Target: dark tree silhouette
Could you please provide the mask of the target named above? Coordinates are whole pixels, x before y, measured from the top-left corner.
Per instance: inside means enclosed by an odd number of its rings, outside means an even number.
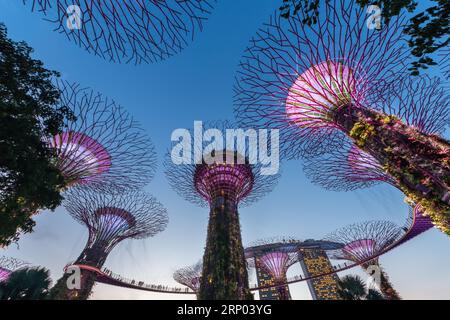
[[[16,271],[11,274],[6,282],[0,282],[0,300],[41,300],[46,298],[48,294],[51,283],[52,282],[47,269],[34,267],[36,268],[23,268]]]
[[[342,300],[384,300],[383,296],[381,292],[374,288],[368,288],[364,282],[359,276],[355,275],[347,275],[339,280],[339,288],[338,293]]]
[[[31,55],[33,51],[25,42],[15,42],[7,37],[7,31],[4,25],[0,24],[0,176],[0,246],[7,246],[13,241],[17,241],[21,233],[31,232],[35,224],[31,217],[37,210],[48,209],[53,210],[59,205],[62,199],[59,190],[66,186],[66,181],[52,160],[55,152],[44,142],[50,137],[55,135],[63,129],[65,121],[73,119],[72,114],[66,106],[55,107],[60,95],[58,88],[53,84],[52,79],[59,76],[57,72],[46,69],[41,61],[33,59]]]

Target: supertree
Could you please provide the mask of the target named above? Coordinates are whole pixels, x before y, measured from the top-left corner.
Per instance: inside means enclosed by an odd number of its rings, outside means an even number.
[[[49,143],[55,150],[56,155],[55,164],[66,180],[67,188],[78,185],[88,186],[96,190],[113,190],[137,189],[148,183],[154,175],[156,164],[156,153],[150,139],[137,122],[120,106],[101,94],[89,89],[62,80],[57,83],[61,93],[59,107],[66,107],[73,111],[75,118],[66,122],[65,131],[49,139]]]
[[[23,0],[24,4],[30,4],[33,11],[41,12],[45,17],[45,19],[53,24],[56,31],[86,50],[104,59],[115,62],[151,63],[166,59],[184,49],[199,31],[201,31],[217,0],[124,0],[94,0],[79,0],[75,1],[63,0],[52,1],[48,0]]]
[[[291,239],[287,241],[277,241],[273,242],[274,239],[269,239],[256,241],[249,247],[245,251],[250,266],[263,269],[266,272],[272,277],[274,286],[277,291],[279,300],[289,300],[291,299],[289,291],[286,284],[287,280],[286,274],[289,268],[298,261],[298,249],[302,246],[300,241]]]
[[[272,18],[258,33],[245,53],[240,65],[235,88],[235,105],[236,117],[243,126],[280,128],[284,157],[307,156],[324,153],[342,145],[342,132],[361,149],[376,159],[387,173],[395,179],[402,190],[411,200],[422,205],[427,215],[431,217],[439,228],[450,234],[449,223],[449,142],[438,135],[424,133],[414,126],[406,124],[396,116],[369,104],[377,94],[376,86],[383,87],[405,75],[407,56],[402,37],[404,15],[397,16],[379,30],[368,28],[366,12],[353,1],[333,0],[327,1],[316,24],[309,25],[302,23],[306,14],[301,10],[290,19]],[[413,114],[418,111],[405,103],[404,108]]]
[[[153,236],[164,230],[168,222],[168,218],[166,210],[155,198],[141,191],[134,191],[123,193],[100,193],[79,186],[68,191],[64,202],[64,206],[72,217],[87,228],[89,232],[87,244],[78,258],[71,265],[81,269],[80,288],[69,288],[70,273],[66,273],[57,283],[50,293],[51,299],[77,299],[84,300],[88,298],[95,283],[96,277],[94,273],[82,268],[86,266],[101,269],[112,249],[120,242],[127,239],[142,239]]]
[[[0,258],[0,282],[4,282],[8,280],[9,276],[15,271],[20,269],[25,266],[29,264],[29,263],[23,261],[15,258],[3,256],[1,257]]]
[[[202,263],[198,262],[197,264],[179,269],[174,272],[173,276],[174,280],[181,284],[186,286],[192,290],[196,293],[200,292],[199,291],[202,272]]]
[[[205,141],[202,143],[194,143],[194,147],[186,152],[195,160],[177,164],[169,154],[165,162],[165,172],[170,185],[179,195],[192,202],[204,206],[208,205],[210,210],[206,244],[203,260],[203,267],[199,293],[199,299],[213,300],[218,299],[251,299],[249,288],[247,268],[242,244],[238,210],[238,206],[250,204],[271,191],[279,174],[263,175],[260,162],[253,164],[246,150],[240,152],[217,145],[204,149]],[[214,129],[214,133],[223,133],[227,130],[234,130],[232,123],[226,122],[211,122],[204,127]],[[195,158],[195,154],[200,154],[199,158]]]
[[[403,119],[407,124],[415,127],[427,134],[443,133],[450,120],[450,110],[447,106],[450,96],[444,91],[438,78],[423,77],[407,78],[397,81],[395,85],[391,84],[378,88],[374,103],[378,103],[383,108]],[[304,172],[312,182],[330,190],[339,191],[345,191],[368,187],[380,182],[388,183],[402,191],[401,183],[387,172],[379,161],[370,154],[362,150],[349,139],[345,138],[342,146],[320,156],[304,159]]]
[[[329,252],[330,258],[347,260],[359,263],[366,272],[372,272],[370,266],[376,266],[379,271],[380,279],[380,290],[387,299],[397,300],[401,298],[390,282],[386,273],[380,265],[378,256],[395,243],[399,239],[403,232],[396,224],[388,221],[369,221],[350,225],[342,228],[326,236],[325,240],[344,244],[343,248]]]

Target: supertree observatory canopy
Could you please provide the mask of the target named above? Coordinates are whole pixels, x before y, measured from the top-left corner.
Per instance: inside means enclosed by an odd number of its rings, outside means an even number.
[[[5,256],[1,256],[0,259],[0,283],[8,280],[10,275],[14,272],[30,264],[26,262],[15,258]]]
[[[339,137],[335,136],[340,125],[333,120],[335,112],[349,105],[360,106],[370,95],[373,87],[405,69],[403,62],[408,52],[405,48],[401,28],[405,19],[401,15],[392,19],[388,25],[379,30],[372,30],[367,27],[367,12],[353,1],[333,0],[323,2],[323,12],[319,15],[317,23],[310,26],[302,22],[308,13],[303,12],[303,7],[289,19],[283,19],[277,11],[258,31],[249,44],[240,62],[235,85],[235,114],[240,126],[279,128],[283,155],[288,158],[302,157],[324,152],[339,145]]]
[[[66,107],[73,111],[76,118],[67,121],[64,131],[50,139],[49,144],[56,150],[56,157],[55,164],[65,178],[68,187],[79,185],[88,186],[97,190],[137,189],[148,183],[153,177],[156,167],[156,153],[149,137],[136,121],[120,106],[101,94],[65,81],[57,81],[61,94],[59,107]]]
[[[165,229],[168,223],[168,218],[166,210],[154,197],[141,191],[132,191],[124,193],[101,193],[81,187],[76,187],[69,190],[65,195],[64,206],[71,216],[78,222],[87,227],[89,234],[85,248],[76,261],[71,265],[93,267],[98,269],[102,267],[112,249],[120,242],[127,239],[141,239],[152,237]],[[60,280],[50,294],[56,299],[88,299],[95,281],[95,275],[87,271],[82,273],[81,290],[69,290],[66,285],[67,273]]]
[[[326,236],[323,240],[345,244],[344,247],[340,249],[332,251],[330,257],[334,259],[340,259],[349,260],[354,262],[369,263],[377,261],[377,257],[397,240],[403,232],[396,224],[388,221],[370,221],[366,222],[353,224],[342,228]]]
[[[275,280],[280,281],[285,280],[286,276],[287,269],[298,261],[297,255],[295,253],[291,253],[282,251],[276,251],[270,252],[265,254],[259,258],[260,263],[262,268],[263,268],[273,276]]]
[[[195,162],[176,164],[171,156],[167,156],[165,163],[165,173],[172,188],[180,195],[189,201],[202,206],[209,205],[210,211],[206,245],[203,261],[203,267],[201,283],[198,295],[200,299],[251,299],[248,282],[248,277],[240,230],[238,207],[252,203],[271,191],[280,174],[263,175],[259,161],[252,164],[249,150],[245,148],[239,151],[224,148],[224,144],[218,144],[205,149],[204,147],[210,145],[209,141],[204,141],[200,144],[194,144],[194,148],[189,149],[189,153],[194,154]],[[204,126],[205,133],[211,130],[225,134],[229,130],[236,130],[235,126],[226,121],[210,122]],[[200,159],[195,159],[195,154],[201,154]]]
[[[193,39],[198,32],[202,31],[205,23],[212,11],[217,0],[101,0],[79,0],[75,1],[63,0],[22,0],[34,11],[42,13],[47,21],[51,22],[54,26],[54,30],[61,34],[82,48],[106,60],[114,62],[151,63],[166,59],[183,50]]]
[[[341,243],[345,246],[340,249],[331,251],[329,255],[332,259],[347,260],[359,263],[364,270],[368,270],[371,265],[377,266],[380,271],[380,289],[387,299],[400,299],[399,295],[395,290],[389,280],[388,276],[380,266],[378,257],[399,240],[403,233],[403,230],[393,223],[388,221],[370,221],[351,225],[342,228],[326,236],[323,240]]]
[[[181,268],[175,271],[173,275],[174,280],[181,284],[186,286],[198,294],[200,288],[200,284],[202,273],[202,264],[203,263],[199,262],[194,265]]]
[[[405,16],[399,15],[377,30],[368,28],[366,10],[354,1],[332,0],[324,2],[317,23],[310,25],[302,23],[306,15],[303,7],[291,19],[283,19],[277,15],[261,28],[251,42],[240,63],[235,86],[235,114],[241,126],[280,128],[282,155],[289,158],[317,156],[338,148],[343,144],[341,132],[351,139],[354,144],[377,160],[386,172],[398,181],[398,186],[411,201],[421,204],[426,215],[430,216],[438,228],[450,235],[450,224],[449,159],[450,142],[438,135],[440,127],[448,125],[448,94],[441,90],[437,101],[432,101],[426,93],[404,94],[408,89],[423,88],[420,82],[403,83],[400,91],[397,87],[397,81],[403,77],[410,77],[406,71],[410,57],[403,38]],[[383,100],[401,102],[394,107],[405,109],[391,114],[390,105],[380,108],[371,104],[374,100],[382,102],[377,87],[386,88],[393,94]],[[444,118],[433,116],[434,112],[447,114]],[[410,101],[422,101],[422,109]]]
[[[272,191],[280,176],[279,172],[269,175],[262,174],[262,166],[260,162],[252,161],[249,155],[251,152],[247,143],[241,151],[229,150],[222,147],[217,150],[213,148],[210,152],[204,153],[210,142],[203,140],[202,144],[194,145],[189,151],[192,161],[188,163],[176,164],[172,161],[171,154],[167,154],[164,164],[166,175],[170,185],[181,197],[192,203],[202,207],[210,206],[217,197],[224,195],[236,202],[240,206],[248,206],[257,201]],[[218,130],[224,133],[228,130],[240,130],[236,125],[228,121],[212,121],[203,124],[203,130]],[[192,131],[191,138],[198,138],[197,134]],[[201,160],[196,159],[195,154],[201,154]]]

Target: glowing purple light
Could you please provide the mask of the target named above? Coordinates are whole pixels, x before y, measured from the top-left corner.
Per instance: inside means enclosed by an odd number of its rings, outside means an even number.
[[[309,68],[299,76],[290,89],[286,101],[286,112],[289,119],[294,123],[300,127],[307,128],[316,128],[334,126],[334,125],[325,120],[330,120],[331,114],[341,107],[348,105],[352,102],[352,98],[356,93],[356,83],[353,71],[343,64],[330,61],[326,61]]]
[[[359,261],[364,260],[376,254],[376,244],[375,240],[369,239],[359,239],[361,240],[356,240],[345,245],[342,250],[344,254],[348,256],[348,259],[354,261],[354,260]]]
[[[286,277],[286,273],[288,268],[291,264],[291,258],[289,254],[284,252],[272,252],[264,255],[259,258],[259,262],[264,269],[277,280],[282,280]]]
[[[126,210],[114,207],[104,207],[99,209],[94,213],[97,217],[96,225],[94,226],[97,232],[96,237],[99,240],[106,241],[110,241],[115,238],[119,236],[134,226],[135,222],[133,215],[126,211]]]
[[[233,156],[233,162],[227,162],[224,157],[230,152],[223,152],[224,161],[217,161],[212,164],[204,164],[198,165],[195,174],[194,181],[197,192],[207,201],[210,202],[218,196],[226,196],[238,202],[247,196],[252,191],[254,180],[252,169],[248,164],[236,164]]]
[[[352,174],[348,175],[348,179],[358,181],[382,181],[390,183],[396,186],[395,180],[391,176],[386,173],[380,163],[371,155],[365,152],[356,146],[352,145],[348,153],[347,160]]]
[[[73,183],[86,183],[109,170],[111,166],[111,158],[109,154],[103,146],[93,139],[81,133],[73,132],[67,132],[54,136],[50,145],[57,150],[58,158],[58,166],[62,173],[67,178]]]
[[[0,283],[3,282],[7,281],[12,272],[11,271],[4,268],[0,267]]]

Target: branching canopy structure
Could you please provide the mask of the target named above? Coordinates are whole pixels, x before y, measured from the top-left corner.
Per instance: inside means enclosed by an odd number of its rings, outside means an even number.
[[[271,274],[276,281],[280,281],[282,282],[286,280],[286,275],[288,268],[297,262],[298,258],[296,253],[292,253],[280,251],[276,251],[267,253],[259,258],[259,260],[261,267]]]
[[[327,235],[323,240],[341,243],[345,245],[342,249],[332,251],[329,256],[334,259],[341,259],[364,263],[377,262],[378,260],[377,256],[396,241],[400,237],[403,232],[397,225],[389,221],[370,221],[368,222],[358,223],[347,226],[340,229],[331,234]]]
[[[439,77],[430,77],[426,75],[410,77],[404,73],[394,80],[383,83],[373,89],[368,104],[373,108],[387,115],[393,115],[409,126],[413,127],[425,134],[433,135],[442,134],[448,127],[450,123],[450,110],[449,106],[450,98],[450,93],[444,88],[444,84]]]
[[[343,145],[321,156],[308,158],[304,160],[304,171],[306,176],[314,183],[326,189],[334,191],[348,191],[370,187],[378,183],[383,182],[396,186],[395,180],[386,173],[379,162],[369,154],[360,149],[349,140],[345,138]]]
[[[68,191],[65,196],[64,205],[71,216],[80,223],[88,228],[89,236],[85,248],[73,265],[85,265],[101,269],[110,251],[120,242],[128,238],[139,239],[151,237],[162,231],[166,228],[168,221],[166,209],[153,197],[141,191],[134,191],[126,193],[100,193],[84,188],[76,187]],[[86,299],[90,294],[95,281],[95,275],[87,271],[82,273],[81,289],[71,291],[66,287],[67,273],[63,276],[53,290],[52,294],[55,299]]]
[[[407,77],[377,88],[372,96],[373,105],[387,114],[395,115],[409,125],[416,127],[423,133],[432,134],[442,133],[450,121],[450,110],[448,106],[450,95],[445,92],[439,79],[424,76],[412,78]],[[379,182],[386,182],[399,189],[397,181],[385,171],[383,167],[377,159],[354,144],[350,139],[342,137],[343,145],[322,155],[305,159],[304,170],[313,183],[333,191],[346,191],[369,187]]]
[[[437,93],[438,101],[430,100],[426,93],[404,94],[409,89],[423,89],[423,85],[404,82],[402,89],[397,92],[397,80],[405,75],[407,52],[403,47],[402,35],[404,16],[397,16],[379,30],[368,28],[366,12],[355,1],[333,0],[327,1],[317,23],[311,26],[302,23],[304,15],[302,9],[291,19],[272,18],[258,33],[247,50],[241,62],[236,83],[236,116],[243,125],[281,128],[285,156],[308,156],[322,154],[340,146],[344,136],[351,138],[354,144],[377,160],[386,172],[396,180],[396,184],[409,199],[423,207],[426,215],[430,216],[438,228],[450,235],[450,188],[450,142],[436,135],[433,129],[448,125],[448,95]],[[398,101],[396,108],[404,108],[391,115],[390,105],[380,108],[370,104],[375,100],[388,103]],[[377,87],[388,88],[386,98],[381,99]],[[447,115],[442,118],[433,114],[437,109]],[[432,119],[428,123],[422,119]]]
[[[190,202],[200,206],[211,206],[211,202],[218,196],[225,194],[240,206],[249,206],[272,191],[280,175],[279,173],[271,175],[265,175],[261,173],[262,164],[258,162],[252,163],[249,156],[250,152],[248,143],[240,152],[224,149],[217,150],[213,149],[204,154],[210,142],[204,140],[202,144],[195,144],[191,150],[191,159],[195,159],[196,154],[202,155],[202,159],[198,162],[176,164],[172,161],[171,154],[167,155],[164,163],[166,176],[172,188],[183,198]],[[226,130],[239,130],[234,123],[226,121],[212,121],[203,125],[204,130],[217,129],[225,135]],[[190,136],[197,139],[199,137],[192,131]]]
[[[198,262],[197,264],[176,270],[173,276],[174,280],[181,284],[186,286],[192,290],[197,293],[199,291],[202,272],[202,263]]]
[[[343,248],[329,253],[330,257],[336,259],[350,260],[356,263],[360,263],[363,269],[368,270],[370,265],[377,265],[380,269],[380,288],[384,295],[389,299],[400,299],[399,295],[392,286],[387,275],[379,265],[378,256],[399,239],[403,233],[403,230],[393,223],[388,221],[371,221],[363,223],[355,224],[340,229],[325,237],[325,240],[344,244]]]
[[[29,263],[23,261],[15,258],[3,256],[1,257],[0,258],[0,282],[2,282],[7,281],[12,272],[13,272],[29,264]]]
[[[218,134],[215,139],[216,144],[212,144],[208,141],[194,143],[193,149],[189,140],[189,149],[184,151],[189,153],[191,160],[177,165],[173,160],[173,149],[171,155],[166,158],[165,165],[165,172],[171,186],[181,196],[194,203],[202,205],[209,204],[210,212],[206,246],[203,261],[203,267],[201,283],[199,293],[199,299],[249,299],[251,295],[248,284],[248,277],[241,237],[238,210],[238,205],[252,203],[272,190],[279,174],[267,175],[262,174],[260,162],[252,162],[251,151],[244,146],[241,150],[229,149],[216,140],[221,138],[235,128],[232,124],[227,122],[211,122],[205,128],[206,132]],[[189,138],[202,139],[194,131]],[[197,160],[196,154],[200,156]]]
[[[401,16],[392,19],[388,25],[380,30],[372,30],[367,27],[367,14],[355,1],[331,0],[325,4],[316,24],[309,26],[301,22],[306,14],[300,11],[289,19],[280,18],[279,13],[275,13],[251,41],[241,60],[236,78],[235,91],[235,114],[240,124],[244,126],[280,128],[283,147],[283,155],[289,158],[320,153],[335,148],[340,142],[335,129],[340,126],[331,120],[335,111],[348,104],[362,104],[370,95],[373,88],[404,69],[403,61],[407,52],[403,47],[402,32],[401,27],[405,18]]]
[[[97,190],[137,189],[148,183],[154,175],[156,164],[156,154],[152,142],[137,122],[121,107],[111,100],[99,93],[61,80],[58,84],[61,92],[60,105],[69,107],[76,116],[76,120],[67,122],[65,131],[53,137],[48,143],[55,148],[57,157],[56,164],[66,179],[68,186],[85,185]]]
[[[75,1],[63,0],[22,0],[26,4],[30,4],[32,10],[43,13],[46,19],[54,25],[54,30],[62,34],[82,48],[100,57],[113,62],[151,63],[165,59],[177,53],[186,47],[198,32],[202,30],[205,22],[211,13],[216,0],[101,0],[79,0]]]
[[[439,53],[440,61],[439,65],[442,72],[442,73],[446,79],[450,78],[450,49],[448,46],[445,48],[440,52]]]
[[[92,248],[99,245],[104,253],[108,254],[117,243],[127,238],[141,239],[153,236],[167,228],[168,218],[166,210],[154,197],[141,191],[137,191],[118,194],[112,193],[101,193],[95,192],[82,188],[74,188],[66,193],[66,200],[64,200],[64,206],[69,213],[74,219],[88,228],[89,232],[89,236],[87,248]]]

